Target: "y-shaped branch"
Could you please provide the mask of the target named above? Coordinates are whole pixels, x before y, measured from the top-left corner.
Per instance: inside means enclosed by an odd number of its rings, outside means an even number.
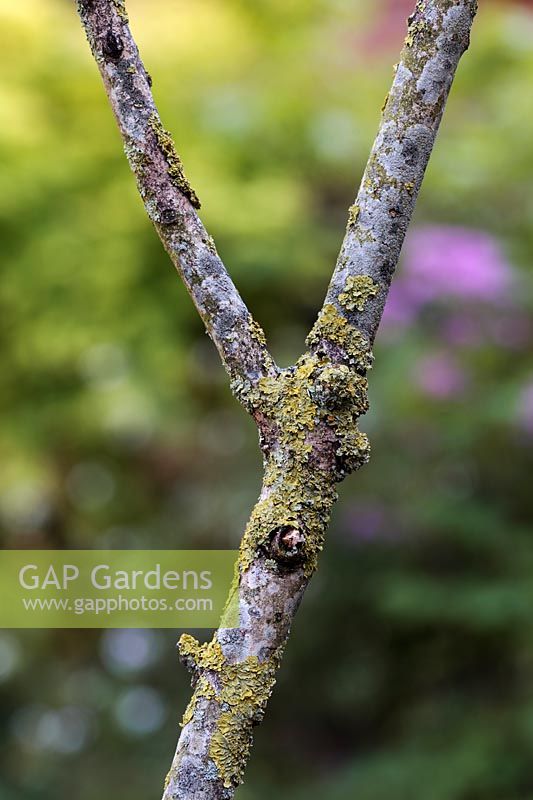
[[[262,376],[275,373],[275,367],[268,351],[262,330],[252,318],[218,255],[213,239],[208,235],[195,210],[200,207],[199,199],[185,176],[182,164],[169,134],[163,127],[152,96],[151,79],[143,64],[130,30],[123,0],[78,0],[78,10],[122,136],[125,150],[147,212],[194,302],[231,376],[253,384]]]
[[[372,362],[371,348],[459,59],[467,48],[477,0],[419,0],[410,21],[409,32],[356,203],[351,209],[346,236],[323,308],[307,340],[309,349],[292,368],[278,371],[269,355],[260,330],[251,319],[193,208],[199,204],[167,133],[163,130],[151,97],[149,81],[128,28],[123,0],[79,0],[80,14],[126,144],[126,150],[148,212],[190,292],[230,372],[234,392],[257,420],[265,465],[263,488],[243,537],[232,595],[239,603],[240,628],[231,630],[222,623],[210,644],[201,645],[189,635],[180,640],[180,655],[193,674],[194,693],[183,720],[183,729],[164,791],[164,800],[231,800],[243,776],[252,740],[253,727],[261,721],[296,611],[318,560],[338,482],[369,459],[367,437],[357,429],[358,418],[368,410],[366,373]]]

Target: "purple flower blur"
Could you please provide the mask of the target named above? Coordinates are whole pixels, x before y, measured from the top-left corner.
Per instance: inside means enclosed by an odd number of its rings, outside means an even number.
[[[436,399],[444,399],[448,400],[463,395],[468,383],[468,378],[466,373],[453,357],[442,352],[429,355],[419,360],[415,365],[414,378],[420,389],[427,395]]]
[[[359,540],[371,540],[377,538],[385,538],[386,520],[385,513],[383,507],[377,504],[371,503],[360,503],[353,506],[346,515],[345,520],[345,531],[350,539]]]
[[[484,232],[460,227],[442,226],[432,226],[414,230],[407,238],[404,252],[403,269],[392,285],[384,316],[384,324],[394,327],[402,327],[411,323],[424,306],[438,301],[454,299],[466,303],[486,304],[507,306],[514,282],[512,269],[495,238]]]

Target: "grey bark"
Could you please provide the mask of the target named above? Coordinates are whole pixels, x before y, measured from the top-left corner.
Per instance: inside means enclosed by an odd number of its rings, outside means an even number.
[[[168,132],[163,128],[151,91],[151,79],[143,64],[129,28],[123,0],[78,0],[78,8],[92,52],[100,71],[123,140],[126,153],[148,215],[192,298],[231,376],[239,376],[252,382],[275,369],[259,326],[255,323],[227,272],[218,254],[213,240],[208,234],[196,212],[200,204],[184,173],[182,164]]]
[[[233,392],[258,424],[265,469],[262,492],[244,534],[232,592],[240,607],[240,628],[232,629],[222,622],[211,643],[202,645],[186,635],[180,642],[181,658],[191,671],[195,688],[164,790],[164,800],[231,800],[243,776],[255,727],[262,719],[293,619],[318,560],[338,482],[369,459],[368,438],[358,430],[357,420],[368,409],[366,373],[372,362],[371,347],[459,59],[468,46],[470,31],[477,7],[476,0],[419,0],[409,23],[409,31],[356,202],[351,208],[346,234],[323,307],[307,341],[308,349],[294,366],[280,371],[270,357],[261,331],[242,302],[195,210],[199,205],[169,137],[161,125],[152,98],[149,79],[130,33],[122,0],[78,0],[79,13],[101,73],[145,207],[193,299],[230,375]]]
[[[468,47],[471,27],[477,6],[476,2],[450,2],[418,2],[409,22],[409,31],[399,64],[395,68],[395,78],[386,102],[379,130],[366,168],[355,204],[351,210],[346,234],[325,302],[337,302],[349,276],[370,276],[379,287],[378,293],[370,299],[363,312],[356,314],[353,320],[373,340],[380,322],[388,291],[443,114],[446,102],[460,57]]]

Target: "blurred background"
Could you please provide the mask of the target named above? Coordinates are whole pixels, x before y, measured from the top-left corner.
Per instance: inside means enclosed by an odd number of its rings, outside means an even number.
[[[482,2],[469,54],[462,61],[379,337],[371,380],[371,409],[362,426],[374,444],[371,464],[343,485],[323,560],[297,619],[277,685],[239,800],[345,800],[526,800],[533,797],[533,358],[531,344],[533,321],[533,2]],[[259,487],[261,468],[254,427],[232,399],[218,357],[143,212],[99,78],[70,0],[0,0],[0,159],[1,280],[0,285],[0,534],[2,547],[236,548]],[[279,364],[294,362],[321,303],[398,56],[413,0],[129,0],[131,17],[165,124],[174,134],[189,177],[203,202],[202,216],[245,299],[265,329]],[[159,798],[189,692],[188,678],[174,655],[174,631],[0,631],[0,799],[10,800],[107,800]]]

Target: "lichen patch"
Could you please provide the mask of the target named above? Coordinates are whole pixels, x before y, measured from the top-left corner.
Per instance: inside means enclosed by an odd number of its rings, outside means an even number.
[[[174,184],[182,194],[186,196],[194,207],[198,209],[202,206],[199,199],[185,175],[183,164],[176,150],[171,136],[169,132],[165,130],[158,115],[154,112],[149,117],[148,123],[154,134],[159,148],[163,154],[168,164],[168,175]]]
[[[344,290],[339,296],[339,302],[347,311],[363,311],[368,300],[377,296],[380,288],[373,280],[370,276],[364,275],[348,276],[345,285]]]

